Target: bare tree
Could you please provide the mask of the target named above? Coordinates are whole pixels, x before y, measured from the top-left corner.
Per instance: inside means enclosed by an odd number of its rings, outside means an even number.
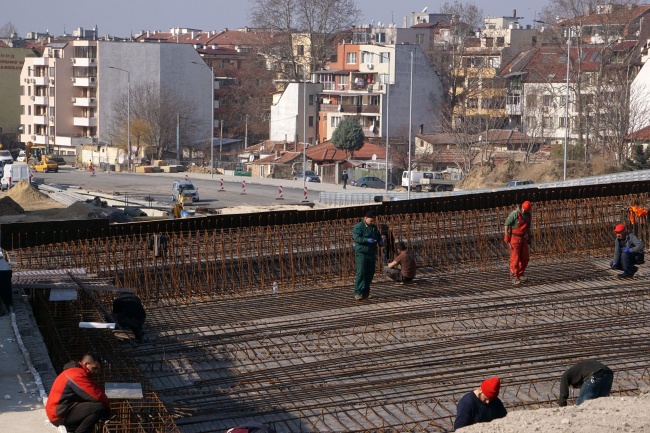
[[[180,141],[185,148],[195,148],[200,147],[202,142],[209,145],[209,140],[202,137],[197,136],[196,131],[202,123],[196,116],[194,103],[185,98],[172,89],[165,87],[161,88],[153,83],[142,83],[131,86],[130,114],[131,118],[131,141],[133,145],[136,139],[138,147],[150,147],[154,149],[155,155],[158,159],[162,158],[164,152],[174,150],[176,146],[176,128],[178,117],[180,115]],[[125,129],[127,125],[127,96],[126,94],[113,105],[113,112],[110,120],[109,135],[114,142],[121,146],[126,147],[126,138]]]
[[[336,39],[339,34],[351,28],[357,23],[361,13],[357,8],[354,0],[252,0],[253,6],[251,13],[251,20],[253,26],[272,30],[280,34],[280,42],[267,47],[267,55],[274,59],[279,73],[288,79],[297,79],[302,77],[304,67],[311,71],[323,68],[335,52],[336,48]],[[288,68],[283,67],[288,64]]]
[[[10,38],[18,33],[18,29],[17,28],[11,21],[7,21],[6,23],[1,26],[0,27],[0,39],[5,39]]]

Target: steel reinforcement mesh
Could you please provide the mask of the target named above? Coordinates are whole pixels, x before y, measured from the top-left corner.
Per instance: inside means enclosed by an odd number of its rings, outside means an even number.
[[[647,243],[649,234],[644,220],[628,221],[627,207],[648,202],[646,194],[551,202],[535,205],[530,281],[525,286],[512,286],[508,278],[507,251],[502,240],[502,226],[510,208],[383,216],[378,223],[387,225],[394,240],[408,240],[420,266],[417,284],[395,285],[380,274],[382,262],[378,261],[372,300],[360,302],[351,298],[354,269],[351,229],[356,219],[271,227],[167,233],[167,246],[158,257],[151,251],[151,236],[129,236],[58,244],[14,251],[13,261],[21,268],[82,268],[119,286],[133,288],[148,303],[145,344],[134,345],[126,333],[74,328],[78,322],[99,317],[97,302],[108,308],[113,295],[101,292],[64,303],[47,302],[46,291],[34,291],[35,313],[58,365],[92,348],[111,359],[111,381],[141,381],[153,397],[144,416],[132,403],[123,402],[122,422],[104,428],[113,431],[146,431],[217,432],[252,419],[272,424],[278,432],[401,431],[443,431],[451,428],[457,400],[487,377],[497,375],[503,379],[502,398],[510,410],[548,406],[557,399],[559,375],[574,361],[586,357],[598,358],[616,371],[614,393],[629,394],[649,384],[649,273],[642,267],[636,278],[623,284],[608,268],[608,255],[613,245],[612,226],[624,221]],[[280,294],[270,292],[273,280],[279,281]],[[144,419],[152,430],[140,426]]]

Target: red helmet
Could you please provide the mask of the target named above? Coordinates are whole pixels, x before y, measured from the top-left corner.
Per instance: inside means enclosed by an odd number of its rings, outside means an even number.
[[[522,210],[525,212],[530,212],[532,209],[532,203],[529,201],[524,201],[522,205]]]
[[[622,233],[626,231],[626,228],[624,224],[619,224],[615,226],[614,232],[617,233]]]

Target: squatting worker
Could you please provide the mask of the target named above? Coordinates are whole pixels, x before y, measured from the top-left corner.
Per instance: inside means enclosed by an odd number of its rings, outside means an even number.
[[[614,258],[611,264],[612,269],[624,271],[617,276],[620,278],[632,278],[638,269],[636,265],[644,263],[644,243],[633,233],[627,231],[624,224],[618,224],[614,230],[616,237],[615,243]]]
[[[457,406],[457,416],[453,427],[456,429],[479,423],[489,422],[495,419],[506,417],[507,411],[498,396],[501,383],[499,378],[494,377],[485,380],[481,383],[480,387],[473,391],[468,393],[461,398]]]
[[[583,401],[609,396],[613,381],[613,372],[606,365],[594,360],[582,360],[577,363],[564,372],[561,378],[560,385],[560,393],[558,401],[558,405],[562,407],[567,405],[567,399],[569,395],[569,386],[580,389],[579,397],[576,401],[576,405],[580,405]]]
[[[394,260],[387,265],[384,269],[384,271],[392,280],[404,283],[410,283],[415,277],[417,268],[415,259],[410,252],[405,243],[400,241],[396,245],[397,255]]]
[[[355,257],[356,268],[355,287],[354,291],[356,300],[368,299],[370,296],[370,285],[374,276],[375,270],[378,245],[383,246],[383,241],[376,224],[376,213],[370,210],[365,216],[363,220],[356,224],[353,229],[353,234]]]
[[[132,293],[126,292],[122,292],[113,300],[113,317],[118,325],[122,328],[130,329],[133,332],[137,342],[142,342],[144,334],[142,329],[146,319],[146,313],[139,297]]]
[[[529,244],[532,243],[531,224],[532,217],[531,213],[532,209],[532,202],[526,201],[514,211],[510,213],[505,222],[504,231],[504,241],[509,245],[510,253],[510,273],[514,284],[519,284],[528,280],[524,275],[529,259]]]
[[[65,365],[63,370],[55,380],[48,397],[46,405],[46,413],[50,422],[56,426],[64,425],[68,432],[81,433],[88,433],[92,432],[96,423],[101,419],[107,419],[110,414],[110,403],[105,393],[92,377],[96,375],[101,368],[101,358],[93,353],[86,353],[80,362],[71,362]]]

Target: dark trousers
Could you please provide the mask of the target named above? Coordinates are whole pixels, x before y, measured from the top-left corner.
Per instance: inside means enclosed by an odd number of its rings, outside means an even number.
[[[370,290],[370,285],[374,276],[376,261],[376,254],[366,254],[358,252],[355,252],[356,273],[355,282],[355,289],[354,291],[355,295],[361,295],[364,297],[368,297]]]
[[[605,397],[610,395],[613,379],[613,374],[610,372],[599,372],[585,380],[582,386],[577,400],[575,405],[581,405],[584,401],[594,399],[601,397]]]
[[[627,274],[634,274],[639,269],[634,265],[644,263],[644,253],[625,253],[621,252],[620,257],[620,263],[613,263],[612,266],[613,269],[621,270]]]
[[[391,268],[385,265],[384,270],[385,274],[394,281],[407,283],[412,281],[413,279],[414,278],[409,278],[404,276],[399,268]]]
[[[71,432],[78,433],[91,433],[95,425],[99,420],[108,418],[110,414],[109,411],[103,403],[99,402],[81,402],[74,405],[70,411],[66,415],[63,419],[53,423],[56,426],[63,425],[69,433]]]

